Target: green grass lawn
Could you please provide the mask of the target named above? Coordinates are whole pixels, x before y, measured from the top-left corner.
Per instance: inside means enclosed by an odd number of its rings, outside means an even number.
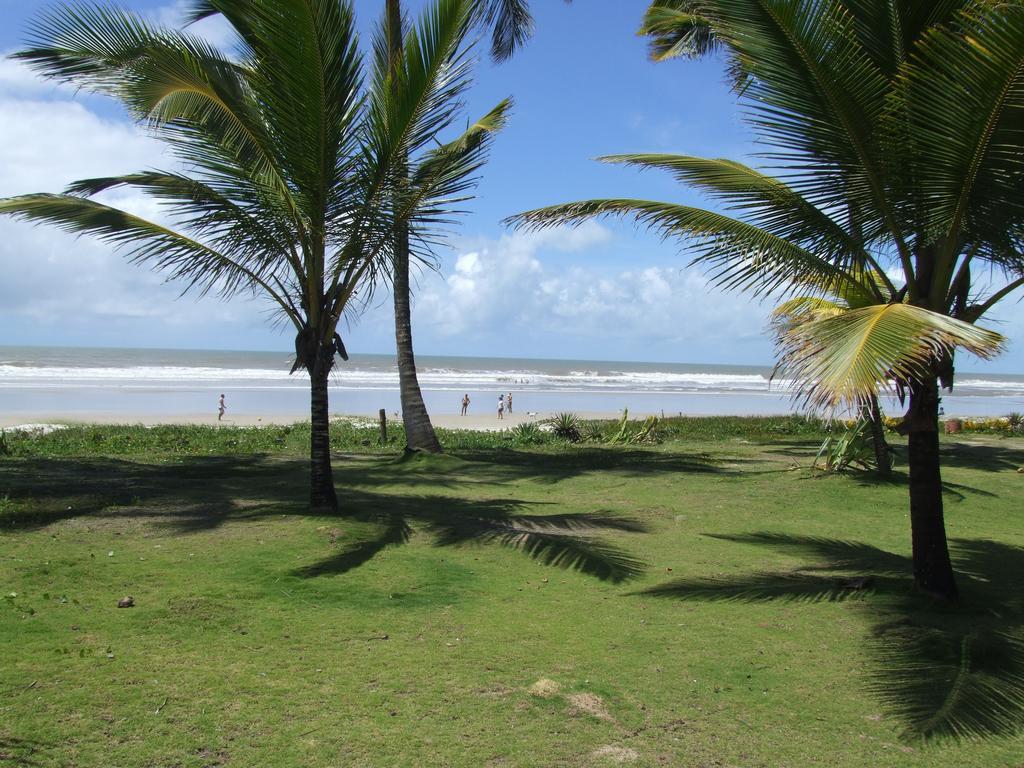
[[[317,518],[304,511],[307,474],[300,447],[286,439],[255,454],[224,448],[188,451],[99,447],[23,450],[0,463],[0,764],[26,766],[245,766],[944,766],[989,768],[1024,764],[1024,474],[1024,440],[974,436],[945,443],[947,517],[964,600],[957,608],[939,608],[910,593],[906,478],[882,485],[859,476],[826,476],[808,468],[819,440],[804,436],[742,438],[729,431],[647,447],[460,448],[449,457],[402,460],[391,453],[347,453],[335,459],[343,515]],[[860,576],[873,577],[866,589],[849,589]],[[136,607],[116,607],[129,594]]]

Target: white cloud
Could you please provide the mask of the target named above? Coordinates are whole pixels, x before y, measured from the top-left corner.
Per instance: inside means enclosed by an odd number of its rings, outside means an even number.
[[[70,86],[43,80],[28,67],[20,61],[10,58],[12,51],[0,52],[0,92],[9,96],[17,94],[36,94],[63,92],[65,95],[74,91]]]
[[[645,350],[656,345],[660,357],[675,347],[682,356],[688,345],[761,339],[767,310],[744,298],[711,290],[703,277],[695,271],[652,266],[623,269],[576,262],[567,266],[559,253],[584,251],[599,245],[607,247],[611,236],[608,230],[592,222],[576,229],[558,228],[539,233],[507,235],[496,241],[485,241],[455,259],[453,272],[445,279],[424,280],[416,301],[416,320],[419,329],[442,338],[458,337],[465,340],[491,340],[501,349],[510,335],[520,339],[549,339],[554,347],[558,339],[587,339],[615,346],[620,356],[643,358]]]
[[[251,327],[262,323],[263,316],[251,302],[233,302],[229,307],[211,298],[197,303],[190,300],[176,301],[181,287],[166,284],[160,275],[130,264],[106,246],[88,237],[76,238],[49,227],[38,227],[4,217],[0,219],[0,327],[59,330],[69,324],[104,326],[114,319],[151,326],[153,336],[160,337],[168,328],[203,327],[215,322]],[[0,197],[36,192],[58,192],[75,179],[119,174],[143,169],[174,167],[162,145],[136,126],[121,119],[104,116],[74,98],[74,91],[42,80],[21,63],[0,58],[0,172]],[[162,215],[153,201],[134,193],[121,191],[104,195],[104,201],[159,221]],[[18,343],[21,339],[3,334],[0,343]],[[100,339],[96,343],[112,343],[113,339]]]

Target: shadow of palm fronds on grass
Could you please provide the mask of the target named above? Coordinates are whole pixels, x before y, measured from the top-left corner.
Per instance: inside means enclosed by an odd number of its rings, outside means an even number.
[[[559,451],[530,451],[511,448],[463,450],[439,456],[415,454],[411,457],[385,458],[368,467],[363,464],[365,457],[357,455],[345,456],[346,462],[335,467],[335,473],[342,485],[349,483],[362,485],[383,483],[406,486],[428,485],[437,488],[452,488],[469,485],[502,485],[525,480],[550,485],[594,473],[632,478],[640,478],[663,474],[702,474],[733,475],[738,473],[735,467],[754,461],[730,456],[727,460],[698,452],[687,453],[661,451],[654,448],[638,448],[571,446]]]
[[[82,517],[124,518],[149,516],[141,505],[157,502],[173,507],[177,514],[160,514],[168,523],[185,529],[206,530],[250,510],[262,500],[268,505],[299,505],[294,496],[296,479],[290,462],[270,462],[260,455],[234,457],[201,457],[156,464],[111,458],[51,459],[28,459],[0,462],[0,529],[33,530],[67,519]]]
[[[1024,450],[1007,445],[982,444],[956,441],[944,443],[942,447],[942,460],[944,466],[979,470],[988,472],[1015,471],[1024,465]]]
[[[906,738],[1012,736],[1024,729],[1024,549],[988,540],[954,540],[953,555],[961,586],[961,602],[957,605],[940,605],[912,591],[910,559],[860,542],[770,533],[754,533],[735,536],[713,536],[717,539],[787,550],[810,558],[809,564],[787,572],[759,572],[728,579],[690,579],[673,581],[642,591],[642,595],[683,600],[757,602],[777,600],[789,602],[858,601],[871,628],[866,643],[871,666],[867,672],[867,687],[904,726]]]
[[[7,498],[12,509],[0,509],[0,529],[33,530],[70,518],[112,521],[145,521],[180,535],[212,531],[228,523],[251,522],[282,515],[309,516],[303,493],[308,483],[308,467],[304,461],[273,459],[261,456],[227,457],[194,457],[156,464],[109,458],[21,460],[0,464],[0,498]],[[616,583],[636,576],[644,567],[640,561],[598,537],[600,532],[642,532],[642,524],[604,513],[528,514],[543,504],[512,499],[470,499],[457,496],[398,494],[389,489],[402,484],[403,470],[389,461],[381,467],[379,460],[360,476],[357,468],[343,468],[338,472],[342,512],[335,519],[373,524],[374,534],[343,551],[296,570],[297,575],[308,577],[345,573],[364,564],[389,547],[407,543],[415,530],[423,530],[440,547],[491,543],[515,549],[542,563],[581,572]],[[359,480],[366,486],[380,486],[388,492],[357,490],[344,487]]]
[[[295,569],[292,574],[306,578],[310,578],[319,576],[344,574],[365,564],[389,547],[407,543],[414,533],[403,516],[397,514],[357,515],[350,518],[365,522],[372,522],[379,526],[379,534],[359,542],[339,553],[320,560],[313,564]]]
[[[943,467],[997,472],[1016,471],[1024,466],[1024,450],[1010,446],[974,443],[960,440],[942,442],[941,449]],[[882,476],[872,470],[849,469],[842,472],[818,472],[817,477],[840,476],[854,477],[860,485],[868,486],[906,485],[908,478],[906,470],[906,446],[898,443],[889,443],[896,459],[896,465],[890,475]],[[806,440],[780,440],[766,445],[765,453],[774,456],[807,462],[806,467],[810,470],[821,442]],[[943,481],[943,493],[957,501],[965,500],[967,494],[995,498],[996,494],[971,486]]]
[[[341,518],[376,524],[377,534],[353,545],[347,550],[295,571],[297,576],[310,577],[345,573],[364,564],[386,548],[407,543],[415,530],[423,530],[437,547],[495,544],[519,551],[543,564],[581,572],[616,584],[639,575],[644,567],[643,562],[598,537],[601,531],[642,532],[647,529],[636,521],[601,513],[555,514],[548,515],[524,514],[522,510],[536,505],[510,499],[470,500],[440,496],[390,496],[376,500],[364,499],[356,506],[364,511]],[[389,509],[373,510],[378,501],[387,501]]]
[[[611,473],[627,477],[639,478],[655,474],[676,473],[701,474],[729,474],[730,470],[710,455],[699,453],[664,452],[653,449],[634,449],[590,447],[574,447],[570,450],[555,453],[507,450],[503,451],[478,451],[465,453],[464,458],[478,466],[479,470],[495,479],[525,479],[552,484],[592,472]],[[729,463],[739,463],[744,460],[730,458]]]

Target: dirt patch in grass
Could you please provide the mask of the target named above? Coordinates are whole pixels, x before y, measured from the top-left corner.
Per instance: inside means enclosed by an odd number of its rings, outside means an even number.
[[[582,713],[590,715],[599,719],[611,721],[613,720],[602,697],[592,693],[586,692],[573,694],[566,697],[571,706],[569,714],[574,715]]]
[[[540,698],[549,699],[555,697],[561,691],[561,685],[555,681],[543,678],[538,680],[528,688],[528,692],[532,695]]]
[[[225,750],[215,750],[211,748],[203,747],[196,751],[196,755],[200,760],[204,768],[215,768],[219,766],[227,765],[230,759],[229,753]]]
[[[593,759],[608,764],[620,765],[635,762],[640,757],[637,751],[630,748],[617,745],[605,745],[593,751],[590,756]]]

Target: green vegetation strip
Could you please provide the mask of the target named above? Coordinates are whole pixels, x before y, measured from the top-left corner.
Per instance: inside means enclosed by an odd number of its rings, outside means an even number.
[[[309,456],[309,423],[283,426],[240,427],[185,425],[165,425],[149,427],[140,425],[78,425],[43,434],[12,431],[5,436],[5,452],[10,456],[159,455],[248,454],[261,453],[295,456]],[[779,417],[733,417],[673,418],[661,420],[651,441],[717,439],[730,437],[755,438],[790,436],[822,439],[830,429],[822,421],[796,416]],[[496,449],[536,444],[557,447],[566,443],[539,423],[526,436],[518,429],[491,431],[437,429],[441,441],[447,450]],[[378,426],[362,419],[334,419],[331,424],[331,445],[334,450],[393,454],[400,453],[406,442],[401,421],[388,423],[388,442],[382,445]],[[611,441],[619,430],[621,421],[579,421],[584,443],[599,443]],[[632,423],[638,432],[643,421]]]

